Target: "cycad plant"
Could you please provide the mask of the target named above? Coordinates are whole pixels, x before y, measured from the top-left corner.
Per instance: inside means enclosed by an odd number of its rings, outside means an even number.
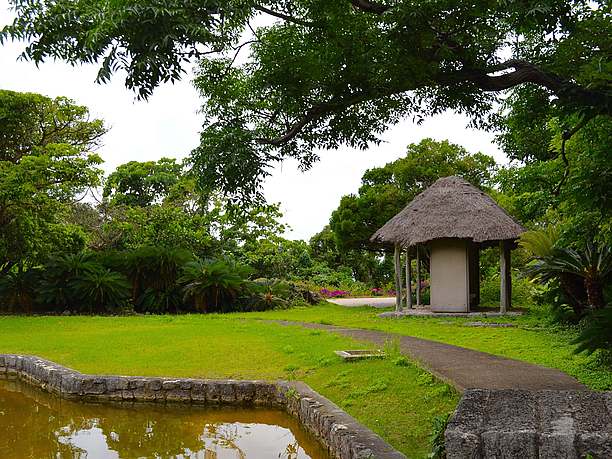
[[[40,274],[39,270],[33,269],[20,269],[3,275],[0,279],[0,300],[3,304],[0,305],[0,310],[4,307],[8,308],[9,312],[20,312],[31,313],[33,307],[35,295],[35,287]]]
[[[289,283],[279,279],[271,279],[261,278],[252,282],[250,294],[247,300],[251,310],[265,310],[288,307],[291,303],[293,293]]]
[[[588,321],[584,325],[584,327],[575,342],[577,345],[576,352],[581,352],[592,353],[598,350],[604,351],[607,364],[612,365],[612,307],[608,306],[594,312]]]
[[[44,274],[37,288],[39,300],[43,303],[61,308],[70,307],[76,302],[76,296],[74,290],[71,286],[71,282],[78,277],[101,268],[93,259],[92,255],[84,253],[78,253],[76,254],[60,254],[51,256],[45,265],[44,270]]]
[[[250,269],[242,265],[232,263],[221,260],[209,259],[205,260],[198,260],[186,263],[179,281],[183,286],[184,298],[186,302],[193,302],[196,309],[201,312],[207,312],[218,311],[231,305],[247,287],[247,277],[250,273]]]
[[[521,246],[532,254],[533,259],[526,269],[526,273],[534,279],[542,283],[546,283],[557,280],[566,297],[579,317],[588,309],[598,310],[603,308],[606,304],[603,292],[605,284],[610,281],[612,270],[612,255],[610,247],[597,245],[593,243],[588,244],[582,252],[574,249],[555,247],[555,231],[547,230],[534,232],[528,232],[521,239]]]
[[[163,311],[167,312],[170,307],[176,309],[180,300],[176,286],[177,280],[181,273],[182,266],[193,258],[190,252],[182,249],[174,249],[162,247],[152,247],[148,246],[139,248],[123,255],[117,267],[126,275],[131,284],[132,300],[137,310],[158,312]]]
[[[96,269],[96,270],[85,272],[71,282],[71,286],[81,299],[84,305],[88,305],[90,314],[95,311],[99,312],[120,307],[124,305],[130,294],[130,286],[127,280],[122,274],[105,269]]]

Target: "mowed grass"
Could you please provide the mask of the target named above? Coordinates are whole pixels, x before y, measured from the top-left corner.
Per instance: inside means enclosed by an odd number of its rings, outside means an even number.
[[[234,314],[203,316],[55,317],[0,317],[0,353],[18,353],[38,355],[86,373],[154,376],[253,379],[296,379],[304,381],[336,403],[410,457],[425,457],[429,451],[428,438],[434,417],[452,411],[459,400],[458,393],[411,363],[400,359],[387,359],[345,363],[332,352],[337,349],[372,348],[370,344],[362,343],[324,331],[264,322]]]
[[[548,367],[559,369],[573,376],[589,387],[596,390],[612,390],[612,370],[598,361],[597,355],[575,354],[576,345],[571,342],[577,337],[576,330],[551,325],[543,310],[530,310],[525,316],[483,319],[451,318],[429,318],[407,317],[399,319],[377,317],[383,311],[369,307],[349,308],[327,303],[314,306],[245,314],[241,317],[310,322],[359,328],[372,329],[433,340],[529,362]],[[514,322],[515,328],[491,328],[467,326],[466,323],[476,321],[499,322]]]

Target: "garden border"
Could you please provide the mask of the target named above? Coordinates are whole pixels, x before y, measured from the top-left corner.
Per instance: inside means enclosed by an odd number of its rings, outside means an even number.
[[[327,448],[332,456],[339,459],[406,459],[405,455],[396,450],[379,436],[361,424],[329,400],[301,382],[249,380],[218,380],[183,378],[117,376],[103,375],[87,375],[35,356],[10,354],[0,354],[0,377],[18,378],[45,391],[56,394],[63,398],[87,401],[131,403],[136,402],[165,403],[188,403],[196,405],[252,405],[281,408],[294,417]]]

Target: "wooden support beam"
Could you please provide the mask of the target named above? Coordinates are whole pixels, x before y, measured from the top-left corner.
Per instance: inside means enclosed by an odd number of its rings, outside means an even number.
[[[511,254],[510,243],[507,241],[501,241],[500,246],[500,313],[506,313],[511,306]]]
[[[394,254],[394,265],[395,277],[396,299],[396,311],[400,312],[402,308],[401,301],[402,294],[401,265],[401,251],[399,245],[395,243]]]
[[[410,254],[410,250],[409,246],[406,250],[406,262],[405,266],[406,286],[406,305],[409,310],[413,308],[411,283],[412,281],[412,271]]]
[[[416,280],[415,278],[416,284],[416,306],[419,307],[421,306],[421,271],[420,254],[419,245],[416,245]]]

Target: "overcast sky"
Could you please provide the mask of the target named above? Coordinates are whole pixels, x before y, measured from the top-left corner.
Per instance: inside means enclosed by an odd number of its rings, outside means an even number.
[[[104,144],[98,152],[105,161],[104,168],[108,173],[118,165],[130,161],[156,160],[164,156],[183,158],[197,145],[203,120],[198,113],[200,100],[188,77],[174,85],[169,84],[159,87],[149,101],[136,101],[133,93],[125,88],[121,77],[117,76],[107,85],[94,84],[97,66],[89,65],[75,68],[60,62],[43,63],[38,69],[32,62],[16,61],[24,44],[10,43],[0,48],[0,89],[41,93],[51,97],[66,96],[89,108],[94,116],[104,119],[110,130],[104,139]],[[295,162],[288,161],[276,168],[272,176],[265,183],[265,196],[269,202],[280,202],[285,221],[292,229],[286,236],[293,239],[307,239],[322,229],[343,195],[357,192],[363,172],[369,168],[381,166],[404,155],[406,145],[428,137],[440,140],[446,139],[463,146],[472,152],[480,151],[494,156],[498,162],[506,163],[506,159],[493,142],[493,134],[467,128],[467,119],[457,114],[447,113],[427,120],[420,126],[407,120],[389,129],[383,136],[384,143],[364,151],[346,148],[336,151],[320,151],[321,160],[308,172],[299,172]],[[13,15],[8,9],[8,1],[0,0],[0,27],[10,21]]]

